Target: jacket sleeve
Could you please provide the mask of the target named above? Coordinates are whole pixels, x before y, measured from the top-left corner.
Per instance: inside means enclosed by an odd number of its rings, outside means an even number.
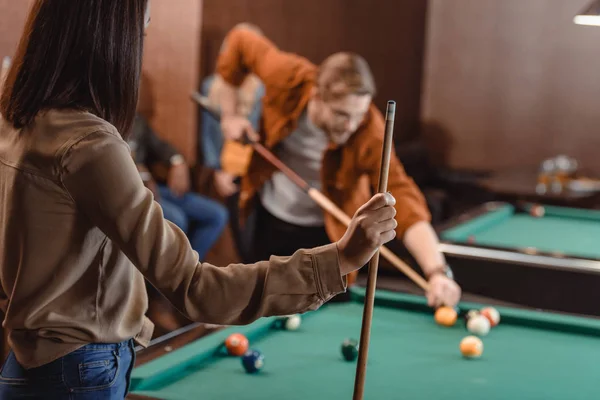
[[[301,70],[314,70],[314,65],[304,58],[295,54],[282,51],[276,47],[274,43],[265,37],[250,30],[239,27],[230,31],[224,41],[224,45],[218,58],[216,71],[225,81],[234,86],[240,86],[249,73],[253,73],[263,82],[266,87],[277,88],[289,87],[299,83],[293,81],[304,75],[297,73]]]
[[[161,208],[143,185],[125,142],[114,132],[95,132],[86,135],[74,143],[62,157],[63,183],[78,208],[123,251],[137,269],[181,311],[192,320],[220,324],[245,324],[264,316],[298,313],[316,309],[333,296],[345,290],[345,283],[340,274],[336,244],[309,250],[301,250],[289,257],[273,257],[269,260],[248,265],[236,264],[220,268],[206,263],[200,263],[185,234],[174,225],[164,219]]]
[[[394,149],[392,149],[388,179],[388,191],[396,198],[396,218],[398,225],[396,232],[398,238],[403,238],[406,231],[413,225],[418,222],[431,220],[431,215],[428,209],[426,201],[422,193],[412,178],[408,176]],[[360,169],[368,174],[371,187],[376,190],[379,184],[382,151],[384,139],[383,135],[385,127],[383,117],[373,105],[369,113],[369,119],[364,127],[357,145],[359,149],[357,161]]]

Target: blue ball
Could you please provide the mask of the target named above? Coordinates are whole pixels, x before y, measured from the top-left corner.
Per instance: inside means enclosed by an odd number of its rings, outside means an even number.
[[[255,373],[259,371],[263,368],[264,364],[264,357],[260,351],[251,349],[246,352],[242,357],[241,362],[247,373]]]

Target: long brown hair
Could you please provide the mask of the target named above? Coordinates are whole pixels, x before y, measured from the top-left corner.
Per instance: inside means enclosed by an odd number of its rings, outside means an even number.
[[[114,125],[123,135],[127,135],[134,120],[139,90],[147,0],[36,0],[31,10],[0,99],[0,114],[17,129],[25,127],[32,122],[39,112],[48,109],[72,109],[88,111]]]

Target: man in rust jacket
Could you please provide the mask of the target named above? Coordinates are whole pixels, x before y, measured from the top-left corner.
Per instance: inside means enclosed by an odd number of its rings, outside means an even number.
[[[318,189],[350,216],[367,200],[378,183],[384,127],[384,115],[371,103],[375,92],[375,83],[368,65],[364,59],[352,53],[336,53],[317,66],[300,56],[279,50],[270,40],[253,30],[238,26],[227,35],[217,63],[217,72],[227,84],[220,99],[222,132],[227,140],[239,140],[245,135],[260,141],[312,186]],[[300,248],[309,248],[339,239],[346,229],[334,217],[324,212],[310,197],[259,155],[253,153],[241,182],[240,207],[242,218],[247,218],[250,209],[257,208],[255,239],[256,258],[263,259],[273,255],[288,255]],[[391,161],[388,188],[397,201],[397,234],[420,265],[431,286],[427,296],[431,307],[456,305],[460,298],[460,288],[451,277],[444,256],[438,249],[438,239],[430,224],[430,215],[422,194],[394,154]],[[265,86],[260,137],[247,119],[236,114],[236,89],[250,72],[257,75]]]

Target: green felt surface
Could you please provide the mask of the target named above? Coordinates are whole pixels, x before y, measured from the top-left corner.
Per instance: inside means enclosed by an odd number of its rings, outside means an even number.
[[[600,235],[600,215],[599,211],[546,206],[543,218],[537,218],[525,213],[515,213],[514,207],[507,205],[499,208],[460,224],[446,231],[441,234],[442,239],[458,242],[466,243],[470,235],[475,237],[476,245],[497,247],[515,250],[521,250],[527,248],[534,248],[539,251],[553,253],[557,252],[569,256],[600,259],[600,247],[597,242]]]
[[[448,329],[436,325],[422,298],[379,291],[373,321],[365,395],[365,399],[572,399],[600,399],[600,323],[596,320],[500,308],[504,320],[484,340],[484,353],[481,359],[468,360],[460,356],[459,341],[468,334],[461,322]],[[253,376],[245,373],[238,358],[213,355],[203,359],[196,368],[190,365],[151,390],[134,390],[134,392],[166,399],[310,399],[352,399],[356,363],[343,361],[339,347],[346,337],[359,338],[363,306],[356,302],[329,305],[303,319],[301,328],[294,332],[266,330],[272,321],[264,320],[248,327],[246,332],[261,332],[253,337],[252,346],[262,351],[266,358],[265,370]],[[169,355],[171,359],[161,358],[133,371],[134,378],[146,378],[169,370],[180,361],[184,363],[196,354],[214,354],[219,344],[216,335],[213,339],[203,338]],[[461,304],[463,311],[477,305]],[[225,335],[239,329],[220,332]],[[359,297],[364,293],[354,290]],[[144,383],[138,379],[138,388]]]

